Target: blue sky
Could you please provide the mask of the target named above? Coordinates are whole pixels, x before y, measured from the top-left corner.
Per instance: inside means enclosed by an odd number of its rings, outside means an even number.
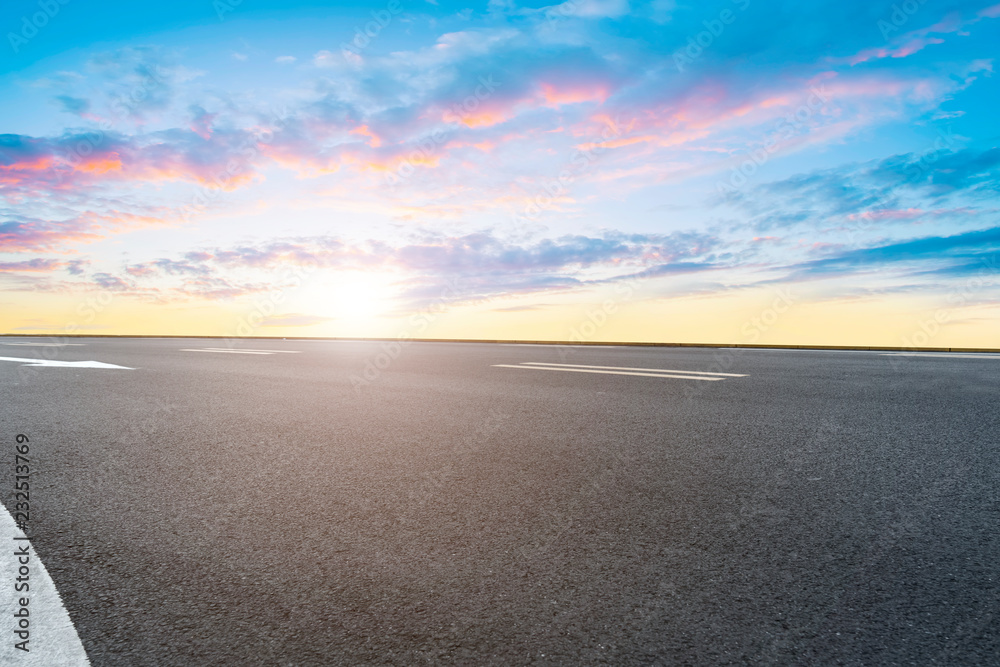
[[[998,171],[996,45],[1000,43],[1000,4],[964,2],[910,3],[818,2],[807,7],[757,0],[702,3],[574,0],[561,4],[409,2],[340,3],[180,2],[163,6],[45,0],[8,4],[1,14],[0,89],[7,103],[0,114],[0,328],[7,332],[63,332],[393,336],[413,333],[414,313],[433,313],[419,334],[449,337],[903,345],[915,338],[929,346],[995,346],[997,330]],[[790,289],[796,304],[766,326],[748,325]]]

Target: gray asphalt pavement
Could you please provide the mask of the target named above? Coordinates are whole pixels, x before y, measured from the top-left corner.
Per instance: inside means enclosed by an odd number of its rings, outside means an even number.
[[[1000,664],[1000,358],[987,355],[891,356],[875,352],[609,348],[420,343],[389,351],[379,342],[246,340],[238,348],[275,354],[187,351],[226,347],[223,341],[203,339],[74,339],[72,346],[11,345],[40,339],[0,339],[0,357],[103,362],[129,369],[0,364],[0,434],[9,452],[16,432],[31,437],[34,548],[48,569],[93,665],[400,665],[761,664],[925,665]],[[12,508],[13,453],[0,453],[3,504]],[[614,374],[616,368],[669,370],[680,378]]]

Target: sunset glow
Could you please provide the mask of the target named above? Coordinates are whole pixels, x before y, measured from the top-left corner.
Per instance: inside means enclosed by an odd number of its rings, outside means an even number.
[[[399,12],[368,4],[293,8],[274,2],[230,4],[184,2],[119,20],[120,7],[68,4],[30,39],[9,40],[0,79],[6,104],[0,114],[0,333],[151,333],[151,321],[191,335],[233,335],[249,313],[267,309],[253,336],[398,336],[415,313],[435,312],[426,336],[568,340],[609,298],[614,310],[587,340],[890,345],[926,338],[925,346],[995,347],[1000,317],[997,252],[1000,247],[995,55],[1000,38],[1000,4],[959,2],[917,4],[914,13],[894,13],[894,3],[820,3],[805,14],[775,4],[730,0],[713,4],[574,0],[555,5],[492,2],[468,7],[445,1],[400,4]],[[795,303],[763,329],[750,324],[785,289]],[[97,297],[108,302],[99,311],[85,306]]]

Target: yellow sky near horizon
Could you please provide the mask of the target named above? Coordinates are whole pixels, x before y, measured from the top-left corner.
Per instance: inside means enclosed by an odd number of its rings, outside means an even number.
[[[8,293],[0,313],[0,333],[19,335],[142,335],[411,338],[734,344],[997,348],[998,305],[948,304],[947,299],[900,295],[823,299],[792,286],[670,298],[617,293],[610,288],[587,293],[567,292],[532,298],[497,299],[464,305],[433,306],[407,314],[391,316],[358,301],[351,313],[336,310],[352,308],[350,299],[336,299],[323,316],[287,314],[294,301],[272,309],[265,300],[239,300],[220,304],[196,301],[163,305],[115,297],[113,293],[61,294]],[[278,319],[267,320],[276,312],[285,313]]]

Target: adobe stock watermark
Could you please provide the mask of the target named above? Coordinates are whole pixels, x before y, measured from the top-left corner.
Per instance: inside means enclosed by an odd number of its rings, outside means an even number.
[[[576,343],[585,344],[594,340],[600,330],[605,327],[618,311],[622,302],[630,300],[641,287],[642,282],[637,276],[617,282],[613,288],[616,298],[604,300],[596,306],[588,309],[583,319],[575,325],[570,328],[568,339],[569,343]],[[557,347],[558,356],[562,362],[579,349],[571,345],[562,344]]]
[[[958,142],[950,127],[940,128],[933,144],[919,155],[915,161],[907,167],[904,173],[909,181],[915,181],[925,176],[931,172],[935,164],[942,156],[946,150],[952,150]],[[847,227],[846,232],[849,242],[854,242],[859,234],[867,231],[880,219],[883,212],[890,212],[894,209],[893,190],[880,195],[875,203],[864,212],[857,214],[853,214],[848,218],[851,224]]]
[[[428,135],[418,140],[414,148],[399,163],[393,170],[385,172],[385,183],[393,190],[414,174],[419,165],[428,163],[434,158],[437,149],[450,138],[450,134],[443,128],[438,126]],[[453,104],[443,115],[443,120],[450,123],[467,124],[467,121],[483,102],[489,99],[501,85],[491,74],[487,76],[480,76],[473,92],[459,103]]]
[[[376,381],[415,339],[427,329],[448,307],[455,297],[461,295],[460,284],[458,278],[451,278],[440,293],[431,304],[409,317],[405,328],[397,335],[395,340],[382,342],[378,353],[367,360],[361,373],[349,375],[349,380],[356,395],[360,395],[363,389]]]
[[[493,79],[493,74],[478,77],[478,84],[470,95],[463,99],[461,103],[454,104],[443,115],[443,119],[447,122],[467,124],[469,118],[479,107],[481,103],[489,99],[501,84]]]
[[[717,17],[701,21],[705,29],[689,36],[686,45],[674,52],[673,59],[678,72],[682,72],[702,56],[706,49],[710,48],[725,31],[726,27],[734,23],[738,15],[732,9],[726,8],[720,11]],[[750,0],[730,0],[737,6],[741,12],[746,10],[750,5]]]
[[[791,289],[786,287],[776,290],[771,304],[749,319],[742,325],[740,332],[743,337],[741,344],[752,344],[757,342],[762,334],[768,331],[796,304],[797,300]],[[713,353],[713,362],[705,370],[711,373],[722,373],[729,372],[740,357],[750,348],[736,347],[737,348],[721,349]],[[685,398],[690,401],[706,390],[706,383],[700,382],[684,387]]]
[[[202,184],[189,203],[184,205],[179,212],[180,217],[186,222],[190,221],[192,215],[201,213],[231,185],[234,179],[240,176],[261,152],[261,144],[267,144],[273,141],[274,133],[285,126],[287,115],[287,109],[282,109],[278,112],[275,112],[269,125],[248,135],[237,148],[237,154],[227,161],[225,169],[213,175],[210,183]]]
[[[952,320],[955,311],[967,305],[977,293],[984,289],[1000,285],[1000,261],[996,252],[988,257],[980,260],[982,265],[974,275],[967,278],[963,284],[953,289],[946,298],[951,307],[936,309],[934,313],[921,319],[909,334],[901,336],[901,347],[905,350],[917,351],[926,347],[941,331],[943,326]],[[891,355],[887,358],[891,366],[895,369],[907,361],[907,357]]]
[[[566,1],[547,8],[545,10],[545,18],[552,28],[556,23],[577,17],[584,0],[566,0]]]
[[[103,119],[96,130],[87,131],[70,147],[68,152],[64,157],[65,162],[71,166],[74,172],[96,150],[100,148],[107,138],[106,133],[110,131],[148,97],[155,88],[163,85],[167,72],[162,66],[155,65],[141,67],[142,78],[138,84],[129,91],[128,95],[115,97],[110,104],[111,118]],[[60,182],[66,176],[64,172],[59,173]]]
[[[547,21],[552,22],[573,17],[582,0],[569,0],[567,1],[545,9],[545,15]]]
[[[224,21],[225,15],[235,10],[238,6],[242,4],[243,0],[213,0],[213,9],[215,9],[219,22]]]
[[[267,318],[275,314],[289,290],[301,287],[306,279],[317,271],[319,267],[317,262],[307,262],[294,265],[281,276],[282,287],[271,291],[255,302],[251,311],[239,319],[234,329],[236,338],[227,338],[223,341],[230,349],[234,348],[238,338],[251,337]]]
[[[613,122],[606,125],[600,136],[600,140],[582,144],[574,154],[567,165],[561,170],[555,179],[550,179],[543,183],[539,190],[521,212],[513,211],[512,222],[518,226],[537,219],[543,211],[553,209],[557,198],[568,194],[569,188],[577,179],[588,171],[608,149],[606,143],[622,135],[622,123],[620,117],[616,117]]]
[[[732,168],[728,181],[718,181],[717,190],[721,193],[727,193],[744,187],[760,168],[764,166],[781,148],[779,141],[791,139],[803,130],[810,119],[825,109],[829,101],[829,94],[822,85],[810,87],[810,93],[803,104],[776,122],[772,132],[765,137],[760,147],[746,152],[746,156],[737,167]]]
[[[741,328],[741,333],[747,343],[754,343],[777,322],[782,314],[786,313],[795,301],[789,288],[778,289],[770,307],[764,309],[756,316],[749,319]]]
[[[340,44],[341,53],[348,62],[356,62],[363,52],[380,33],[392,23],[394,17],[398,15],[403,11],[401,0],[389,0],[384,9],[370,11],[373,20],[361,26],[354,26],[354,36],[350,43],[344,42]]]
[[[37,35],[41,29],[48,25],[50,20],[59,14],[61,7],[67,5],[71,0],[39,0],[38,6],[41,10],[28,15],[22,15],[20,29],[17,33],[10,31],[7,35],[10,45],[14,53],[18,54],[21,48]]]
[[[892,33],[898,32],[923,5],[927,3],[927,0],[907,0],[897,4],[893,4],[887,19],[882,17],[877,21],[877,25],[884,39],[888,42]]]
[[[93,322],[111,305],[115,298],[114,292],[103,288],[95,295],[87,297],[77,305],[76,312],[82,319],[82,323],[78,320],[73,320],[65,324],[63,328],[63,335],[55,338],[52,345],[43,347],[41,351],[32,349],[32,354],[36,359],[55,360],[62,351],[62,347],[71,343],[71,336],[79,332]],[[28,381],[35,377],[39,372],[40,367],[35,365],[21,365],[18,369],[19,381]]]

